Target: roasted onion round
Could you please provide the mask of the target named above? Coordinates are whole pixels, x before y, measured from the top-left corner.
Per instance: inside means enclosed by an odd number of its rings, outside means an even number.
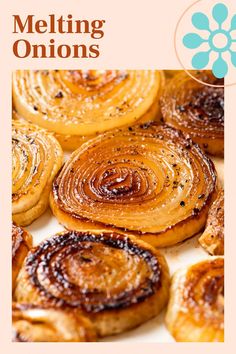
[[[62,309],[48,308],[26,304],[20,304],[14,303],[12,310],[12,321],[13,327],[12,340],[15,342],[89,342],[96,341],[96,334],[92,324],[89,319],[82,316],[75,315],[72,311],[67,311]]]
[[[84,142],[102,132],[115,128],[132,124],[137,121],[145,121],[152,120],[160,116],[159,100],[164,78],[163,72],[147,70],[133,70],[127,71],[113,70],[37,70],[19,70],[13,73],[13,100],[15,108],[21,117],[53,132],[64,149],[75,149]]]
[[[30,252],[19,275],[15,295],[16,302],[31,303],[35,305],[46,305],[58,308],[77,310],[90,318],[99,336],[111,335],[132,328],[157,315],[165,305],[168,299],[169,285],[169,278],[168,267],[162,255],[151,246],[133,237],[114,233],[81,233],[69,231],[54,236],[43,242]]]
[[[224,259],[221,257],[213,257],[208,260],[206,260],[182,270],[178,271],[174,276],[171,287],[171,296],[167,312],[166,319],[167,327],[177,342],[224,342]]]
[[[208,210],[215,192],[216,176],[213,164],[197,145],[192,143],[190,139],[186,139],[180,132],[166,126],[157,126],[153,123],[110,132],[89,141],[73,153],[54,181],[50,201],[52,211],[61,223],[71,230],[110,230],[128,233],[139,237],[155,246],[166,246],[175,244],[199,232],[205,224]]]
[[[199,239],[199,241],[203,248],[205,248],[210,254],[215,255],[224,255],[224,191],[221,189],[218,194],[216,199],[210,208],[207,220],[206,228],[203,233]]]
[[[17,121],[13,121],[12,138],[12,203],[13,221],[20,225],[24,226],[29,224],[43,213],[48,205],[48,199],[51,188],[52,181],[62,164],[63,153],[59,144],[55,138],[49,133],[42,129],[30,124]]]
[[[169,81],[164,90],[161,99],[161,107],[163,116],[165,123],[174,128],[181,129],[184,133],[188,135],[196,142],[207,152],[213,155],[223,156],[224,152],[224,91],[223,87],[213,87],[202,84],[193,79],[183,71],[176,75]],[[218,79],[216,79],[210,71],[205,71],[201,72],[193,72],[194,76],[201,81],[214,85],[220,85],[223,83]]]
[[[29,250],[32,246],[32,237],[30,233],[20,227],[13,224],[12,227],[12,288],[14,291],[16,279],[21,267],[24,260]]]

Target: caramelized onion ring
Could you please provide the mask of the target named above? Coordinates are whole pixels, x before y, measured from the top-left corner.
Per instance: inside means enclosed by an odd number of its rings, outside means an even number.
[[[213,257],[208,260],[199,263],[177,272],[174,276],[171,288],[171,296],[166,317],[167,327],[176,340],[180,342],[220,342],[224,341],[224,259],[220,257]]]
[[[19,115],[25,119],[49,130],[54,133],[64,148],[72,149],[100,133],[111,129],[132,124],[138,120],[151,120],[160,114],[159,98],[163,84],[164,76],[162,71],[139,70],[122,71],[116,70],[74,70],[26,71],[16,71],[13,76],[13,97],[14,105]]]
[[[213,155],[223,156],[224,152],[224,89],[221,87],[212,87],[201,84],[192,78],[183,71],[173,77],[169,82],[164,90],[161,100],[162,113],[165,121],[169,126],[180,129],[189,136],[196,142],[207,152]],[[204,71],[202,72],[194,72],[194,76],[198,79],[211,84],[222,84],[213,76],[211,72]]]
[[[201,230],[205,223],[207,217],[207,213],[215,191],[216,177],[213,164],[197,145],[193,144],[190,139],[185,139],[180,132],[166,126],[157,126],[152,124],[139,126],[108,133],[90,141],[74,152],[54,181],[50,202],[53,213],[63,225],[72,230],[114,230],[135,235],[158,247],[172,245],[190,237]]]
[[[92,324],[89,319],[82,316],[77,316],[71,311],[66,311],[62,309],[40,307],[31,305],[14,303],[12,310],[13,336],[12,340],[15,342],[89,342],[96,341],[96,335]]]
[[[13,121],[12,138],[12,204],[13,220],[18,224],[24,226],[29,224],[44,212],[48,204],[48,197],[51,189],[52,181],[62,164],[62,160],[63,154],[60,146],[55,138],[44,130],[28,123],[23,123],[19,121]]]
[[[91,135],[85,135],[81,136],[77,135],[69,135],[54,133],[55,138],[56,138],[64,150],[68,150],[74,151],[84,143],[93,138],[97,137],[100,134],[98,133]],[[154,121],[158,122],[160,116],[159,112],[160,114],[159,100],[156,100],[154,103],[144,115],[138,120],[139,124],[143,124]],[[16,120],[24,122],[25,121],[14,109],[13,114],[13,119]],[[128,124],[127,127],[129,126]]]
[[[204,232],[199,239],[199,241],[203,248],[205,248],[210,254],[215,255],[224,255],[224,191],[220,190],[218,194],[216,199],[210,208],[207,220],[206,228]]]
[[[16,279],[21,267],[24,260],[29,250],[32,246],[32,236],[25,230],[20,227],[13,224],[12,227],[12,288],[14,291]]]
[[[69,231],[57,235],[45,241],[31,251],[26,259],[25,264],[19,276],[14,298],[19,302],[48,305],[65,309],[69,308],[81,311],[91,319],[100,336],[108,335],[121,332],[134,327],[157,315],[165,305],[168,297],[169,279],[168,267],[164,259],[159,252],[149,245],[134,238],[114,233],[94,234],[70,232]]]

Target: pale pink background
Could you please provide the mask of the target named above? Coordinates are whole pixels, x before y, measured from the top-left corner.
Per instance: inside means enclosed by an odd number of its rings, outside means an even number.
[[[173,44],[175,27],[183,11],[194,1],[188,0],[97,0],[6,0],[0,0],[0,39],[1,67],[0,85],[1,101],[0,106],[1,118],[0,141],[1,145],[0,162],[0,181],[1,219],[2,229],[0,255],[0,292],[1,296],[0,305],[0,347],[2,353],[43,353],[47,352],[63,354],[67,351],[72,354],[81,352],[102,354],[126,352],[140,354],[145,352],[154,353],[160,351],[164,354],[179,353],[214,353],[221,352],[232,353],[235,342],[236,290],[235,278],[236,260],[235,251],[236,247],[235,226],[236,167],[235,163],[236,141],[235,137],[236,127],[236,109],[235,104],[236,86],[228,87],[226,91],[226,166],[225,170],[226,178],[226,239],[226,342],[217,344],[212,343],[206,344],[175,343],[171,344],[151,344],[91,343],[47,343],[11,343],[11,193],[11,71],[15,68],[35,69],[48,68],[62,68],[66,69],[87,68],[119,68],[146,69],[150,68],[163,69],[181,69],[180,65],[176,57]],[[11,33],[13,28],[12,14],[36,14],[40,19],[51,13],[62,14],[66,15],[70,13],[76,18],[100,18],[106,20],[105,31],[105,36],[100,42],[102,54],[99,59],[68,60],[46,59],[41,60],[31,59],[15,59],[12,53],[12,43],[17,37]],[[78,37],[64,35],[57,40],[66,43],[73,43],[79,41]],[[34,35],[28,38],[35,42],[43,42],[47,39],[47,35]],[[235,8],[235,0],[227,0],[223,2]],[[209,0],[201,0],[205,3]]]

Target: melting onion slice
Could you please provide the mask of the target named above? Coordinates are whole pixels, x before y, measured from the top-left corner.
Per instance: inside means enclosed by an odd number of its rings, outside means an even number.
[[[210,254],[215,255],[224,255],[224,191],[221,189],[218,194],[216,199],[210,208],[207,220],[206,228],[204,232],[199,239],[199,241],[203,248],[205,248]]]
[[[14,303],[12,310],[13,319],[12,323],[13,325],[12,338],[14,342],[89,342],[96,341],[96,335],[92,324],[89,319],[82,316],[77,316],[71,311],[54,308],[47,308],[31,305]]]
[[[168,267],[162,255],[151,246],[136,238],[114,233],[81,233],[69,231],[54,236],[45,241],[30,252],[19,275],[15,294],[16,302],[31,303],[35,305],[48,305],[65,309],[69,308],[79,312],[90,318],[100,336],[110,335],[130,329],[157,315],[164,307],[168,299],[169,283]]]
[[[44,130],[30,124],[17,121],[13,121],[12,136],[12,203],[13,221],[22,226],[27,225],[40,216],[45,210],[48,204],[48,199],[51,188],[52,181],[62,164],[63,153],[59,144],[55,138]]]
[[[208,210],[215,192],[216,176],[213,164],[197,145],[185,138],[180,132],[166,126],[158,126],[151,124],[110,132],[91,140],[73,153],[54,181],[50,202],[53,212],[60,222],[69,229],[76,230],[113,230],[138,236],[144,240],[156,246],[166,246],[175,244],[199,232],[205,224]]]
[[[134,124],[137,120],[142,122],[157,119],[160,115],[159,97],[163,86],[164,75],[162,71],[140,70],[121,71],[117,70],[50,70],[22,71],[18,70],[13,75],[13,101],[18,114],[23,118],[55,133],[56,137],[65,149],[75,149],[84,142],[98,134],[114,128]]]
[[[12,227],[12,288],[14,291],[17,276],[21,268],[23,262],[29,250],[32,246],[32,236],[25,230],[20,227],[13,224]]]
[[[178,271],[174,276],[171,287],[171,296],[168,307],[166,318],[167,327],[177,342],[224,342],[224,259],[221,257],[212,257],[208,260],[206,260],[182,270]]]
[[[224,152],[224,91],[223,87],[218,87],[208,86],[198,82],[184,72],[182,72],[173,77],[169,82],[164,90],[161,100],[162,113],[165,122],[170,126],[181,130],[192,138],[196,142],[207,152],[213,155],[223,156]],[[215,78],[211,72],[205,71],[192,73],[197,79],[212,85],[220,85],[223,83],[220,80]]]

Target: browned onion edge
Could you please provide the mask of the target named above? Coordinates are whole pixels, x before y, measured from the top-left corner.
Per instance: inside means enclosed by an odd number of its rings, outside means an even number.
[[[224,141],[224,131],[223,131],[221,136],[213,137],[212,138],[211,132],[205,131],[204,133],[200,132],[201,131],[197,132],[194,130],[192,130],[191,133],[183,130],[182,132],[187,139],[190,135],[194,139],[211,139],[212,141],[216,140],[220,141]],[[176,75],[172,77],[167,85],[164,89],[160,98],[160,104],[161,112],[167,111],[167,106],[166,101],[168,93],[168,89],[172,82],[170,81],[175,80],[177,79],[175,78],[181,77],[181,79],[185,77],[186,73],[182,72],[181,72]],[[167,125],[172,128],[177,129],[175,125],[172,123],[167,121],[164,114],[163,113],[163,118],[162,118],[166,125]],[[197,75],[200,76],[207,75],[204,71]],[[190,76],[185,78],[189,80],[187,81],[193,80]],[[174,106],[176,109],[176,104]],[[180,126],[178,129],[181,129]],[[173,115],[174,114],[170,115],[173,116]]]
[[[35,289],[49,301],[48,306],[51,306],[76,309],[79,308],[88,313],[96,313],[102,311],[124,309],[128,307],[142,302],[156,293],[162,285],[162,267],[157,256],[151,250],[149,244],[144,247],[140,246],[135,240],[131,240],[128,236],[112,232],[103,232],[98,235],[98,234],[90,232],[66,231],[54,235],[37,246],[30,251],[25,261],[25,269],[27,274],[27,278]],[[111,247],[126,251],[143,259],[149,266],[152,270],[154,275],[153,278],[148,280],[149,289],[142,289],[141,295],[136,296],[135,290],[129,291],[129,298],[122,301],[118,299],[118,301],[112,299],[113,302],[108,303],[108,302],[94,306],[79,304],[72,304],[65,300],[57,297],[47,292],[47,290],[40,283],[35,272],[40,263],[39,258],[48,247],[55,245],[61,247],[66,246],[70,240],[80,242],[88,242],[101,243]],[[48,259],[44,261],[44,266],[47,266]]]
[[[175,136],[175,138],[181,139],[184,146],[191,150],[191,149],[195,149],[202,158],[207,163],[210,168],[210,173],[213,179],[213,183],[212,190],[208,197],[203,204],[201,208],[196,213],[196,211],[191,215],[185,219],[177,223],[166,228],[166,229],[159,232],[143,232],[139,230],[131,230],[123,227],[119,227],[115,225],[98,221],[93,220],[76,214],[70,213],[59,207],[63,212],[73,218],[86,222],[91,222],[101,227],[108,227],[114,228],[118,231],[131,233],[129,234],[134,235],[144,235],[148,234],[153,235],[160,235],[165,233],[168,231],[183,225],[191,220],[196,218],[200,218],[201,214],[211,205],[213,197],[215,192],[216,182],[217,176],[215,167],[213,162],[203,151],[198,144],[193,142],[191,138],[187,137],[182,131],[171,127],[166,124],[161,126],[171,131]],[[61,168],[54,179],[52,189],[53,199],[55,200],[59,199],[57,194],[58,190],[56,186],[57,186],[57,178],[59,175],[65,164]],[[142,127],[145,126],[144,129],[145,129],[152,125],[156,125],[156,123],[151,122],[140,126]],[[121,131],[120,129],[117,131]]]
[[[17,234],[15,234],[17,238],[19,235],[21,238],[20,242],[19,243],[17,248],[13,239],[12,241],[12,263],[16,259],[20,248],[22,244],[29,250],[29,246],[25,238],[25,234],[29,233],[21,227],[17,225],[14,223],[12,223],[12,235],[14,229]]]
[[[186,277],[184,286],[185,290],[183,294],[183,300],[189,310],[193,312],[196,317],[201,315],[207,318],[207,311],[210,310],[206,306],[210,301],[206,299],[201,298],[201,301],[203,301],[203,304],[199,303],[194,297],[194,287],[203,276],[209,272],[207,271],[216,270],[220,271],[223,269],[224,271],[224,258],[222,257],[215,256],[205,261],[202,261],[198,263],[191,266],[186,273]],[[224,274],[222,275],[223,279],[224,279]],[[193,279],[193,274],[195,275]]]

